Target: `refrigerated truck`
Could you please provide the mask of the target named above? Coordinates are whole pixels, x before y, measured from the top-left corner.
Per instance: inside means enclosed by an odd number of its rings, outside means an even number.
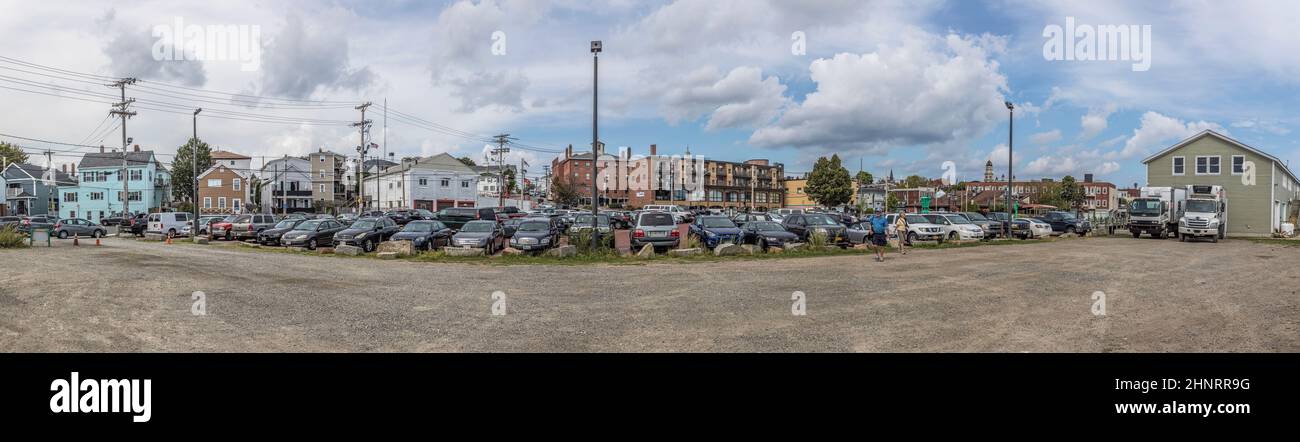
[[[1178,233],[1181,241],[1203,237],[1209,237],[1214,242],[1224,238],[1227,226],[1227,208],[1226,193],[1222,186],[1214,185],[1186,185],[1187,199],[1183,216],[1179,218]]]
[[[1138,238],[1143,232],[1155,238],[1165,238],[1170,235],[1178,235],[1179,221],[1183,216],[1187,197],[1187,189],[1179,187],[1142,187],[1140,191],[1140,196],[1131,200],[1127,208],[1129,216],[1128,228],[1134,238]]]

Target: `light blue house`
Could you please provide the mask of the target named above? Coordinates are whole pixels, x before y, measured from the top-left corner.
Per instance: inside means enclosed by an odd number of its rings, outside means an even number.
[[[25,163],[11,163],[3,170],[4,194],[4,207],[7,215],[55,215],[61,213],[59,189],[77,185],[76,181],[67,174],[51,169]]]
[[[79,185],[61,190],[63,201],[59,215],[63,217],[76,217],[98,222],[103,218],[123,212],[129,196],[129,212],[134,213],[147,213],[160,211],[170,205],[171,179],[169,171],[159,162],[152,151],[141,151],[137,145],[134,150],[126,154],[126,165],[128,180],[123,181],[123,152],[105,152],[85,154],[77,168],[80,179]]]

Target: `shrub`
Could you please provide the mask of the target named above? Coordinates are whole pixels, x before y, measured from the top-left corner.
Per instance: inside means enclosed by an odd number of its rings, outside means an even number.
[[[813,248],[822,248],[828,246],[828,234],[822,231],[814,231],[809,234],[809,246]]]
[[[25,235],[17,231],[16,227],[11,224],[0,229],[0,248],[24,248],[28,246]]]
[[[698,248],[703,249],[704,245],[697,236],[693,235],[689,235],[685,243],[685,248]]]
[[[594,250],[591,250],[592,234],[591,230],[582,230],[574,234],[569,235],[569,245],[574,245],[578,254],[592,254]],[[613,249],[613,233],[600,235],[600,250],[594,252],[603,253],[610,253]]]

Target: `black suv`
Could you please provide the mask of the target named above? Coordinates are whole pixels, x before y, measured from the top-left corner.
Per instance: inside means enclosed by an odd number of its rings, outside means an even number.
[[[495,210],[491,208],[445,208],[436,213],[436,220],[440,221],[448,227],[454,230],[460,230],[467,222],[479,220],[490,220],[494,221],[497,219]]]
[[[847,247],[849,243],[846,233],[846,226],[835,219],[818,213],[810,214],[793,214],[785,217],[782,222],[783,227],[788,231],[795,234],[802,241],[808,241],[811,234],[820,231],[825,233],[827,243]]]
[[[1051,225],[1054,233],[1073,233],[1082,235],[1088,233],[1092,227],[1089,221],[1079,218],[1068,212],[1056,211],[1058,212],[1050,212],[1037,218]]]

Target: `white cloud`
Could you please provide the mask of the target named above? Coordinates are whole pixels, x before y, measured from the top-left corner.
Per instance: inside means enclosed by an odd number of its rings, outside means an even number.
[[[1081,117],[1081,125],[1082,131],[1079,137],[1082,140],[1089,140],[1095,137],[1102,132],[1108,127],[1108,118],[1116,110],[1114,105],[1109,105],[1101,108],[1091,109]]]
[[[715,67],[704,67],[684,76],[681,80],[669,85],[663,96],[662,112],[670,123],[696,119],[702,115],[709,114],[708,129],[757,126],[771,121],[788,101],[783,95],[786,89],[776,77],[763,78],[761,69],[753,67],[739,67],[732,70],[723,78]]]
[[[1145,155],[1168,146],[1162,144],[1171,144],[1205,130],[1213,130],[1226,134],[1225,130],[1219,124],[1203,121],[1187,122],[1152,111],[1148,111],[1142,116],[1140,126],[1134,130],[1134,134],[1125,144],[1119,155],[1123,159],[1130,159],[1141,155]]]
[[[1052,129],[1054,130],[1034,134],[1029,137],[1032,143],[1040,145],[1044,145],[1054,143],[1062,139],[1062,135],[1060,129]]]
[[[1006,79],[991,56],[999,47],[992,38],[951,35],[940,37],[915,31],[899,46],[882,46],[876,52],[861,54],[841,53],[829,59],[819,59],[811,63],[811,79],[817,83],[817,90],[807,95],[803,102],[792,106],[774,123],[755,131],[749,140],[753,144],[766,147],[793,146],[799,148],[861,149],[893,144],[910,145],[927,145],[967,140],[979,136],[1006,117],[1002,97],[1007,88]]]

